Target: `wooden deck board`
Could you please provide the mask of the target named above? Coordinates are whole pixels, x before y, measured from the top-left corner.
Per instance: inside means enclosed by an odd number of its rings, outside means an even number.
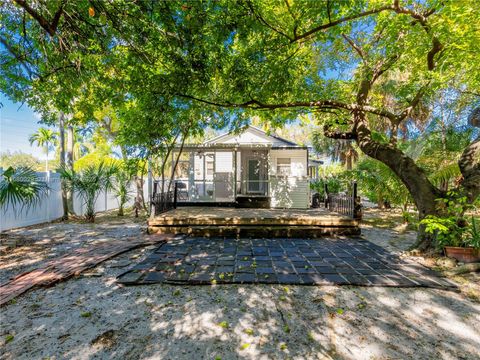
[[[157,216],[147,222],[149,226],[154,227],[209,226],[310,226],[333,227],[358,227],[358,221],[343,215],[332,213],[325,209],[245,209],[214,207],[181,207]]]

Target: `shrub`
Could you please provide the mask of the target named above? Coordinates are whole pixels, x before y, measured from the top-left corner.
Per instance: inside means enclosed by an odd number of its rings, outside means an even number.
[[[86,220],[90,222],[94,222],[96,213],[95,212],[95,202],[102,191],[107,191],[112,189],[114,176],[117,170],[116,166],[106,165],[103,162],[98,165],[89,165],[80,172],[76,172],[65,168],[60,169],[61,177],[66,180],[67,186],[72,190],[76,191],[84,202],[86,208],[85,215]]]

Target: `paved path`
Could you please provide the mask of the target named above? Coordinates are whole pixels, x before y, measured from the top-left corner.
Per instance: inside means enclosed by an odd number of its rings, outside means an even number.
[[[48,262],[43,266],[34,270],[19,275],[7,282],[0,285],[0,306],[6,303],[36,286],[48,286],[71,277],[79,274],[85,270],[93,267],[104,261],[120,254],[138,247],[145,246],[165,241],[173,236],[163,235],[155,235],[153,236],[146,236],[139,239],[115,240],[82,248],[76,249],[69,254],[52,260]]]
[[[221,239],[186,238],[173,240],[161,245],[146,259],[118,277],[120,283],[134,285],[154,283],[197,284],[226,283],[260,283],[283,284],[324,285],[330,284],[343,285],[413,287],[453,288],[453,284],[436,273],[412,261],[403,260],[379,246],[360,238],[336,239],[329,238],[312,240],[294,239]]]

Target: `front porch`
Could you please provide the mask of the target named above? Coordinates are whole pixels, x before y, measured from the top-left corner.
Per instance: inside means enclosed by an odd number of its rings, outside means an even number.
[[[184,205],[188,204],[205,205],[203,204],[235,205],[239,207],[288,208],[307,209],[310,205],[310,181],[316,177],[320,163],[313,161],[309,165],[308,158],[308,149],[301,146],[284,146],[268,144],[213,144],[207,143],[198,145],[185,145],[181,148],[177,148],[172,152],[170,170],[172,179],[177,186],[177,202]],[[166,180],[162,187],[162,180],[155,180],[154,185],[154,193],[169,187],[170,180]]]
[[[196,206],[194,207],[180,207],[157,215],[148,221],[148,229],[150,233],[177,234],[187,234],[195,236],[216,237],[214,236],[243,237],[274,238],[315,238],[334,234],[349,235],[360,235],[359,221],[351,217],[331,212],[324,208],[308,209],[276,209],[217,207]]]

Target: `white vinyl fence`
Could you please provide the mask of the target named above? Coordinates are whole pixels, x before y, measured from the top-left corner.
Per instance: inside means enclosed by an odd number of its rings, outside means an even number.
[[[15,210],[9,205],[6,209],[3,205],[0,210],[0,231],[52,221],[63,217],[63,207],[62,203],[60,175],[56,173],[37,172],[37,176],[48,183],[49,189],[48,193],[43,197],[35,207],[28,209],[22,209],[20,205]],[[102,192],[98,197],[95,206],[95,211],[100,212],[118,208],[118,202],[116,197],[110,192]],[[74,210],[77,215],[84,215],[85,211],[85,207],[81,197],[74,193]],[[136,193],[135,184],[131,184],[131,198],[125,206],[132,206],[134,202],[134,197]],[[149,199],[148,196],[148,188],[147,181],[144,182],[144,190],[145,200]]]

